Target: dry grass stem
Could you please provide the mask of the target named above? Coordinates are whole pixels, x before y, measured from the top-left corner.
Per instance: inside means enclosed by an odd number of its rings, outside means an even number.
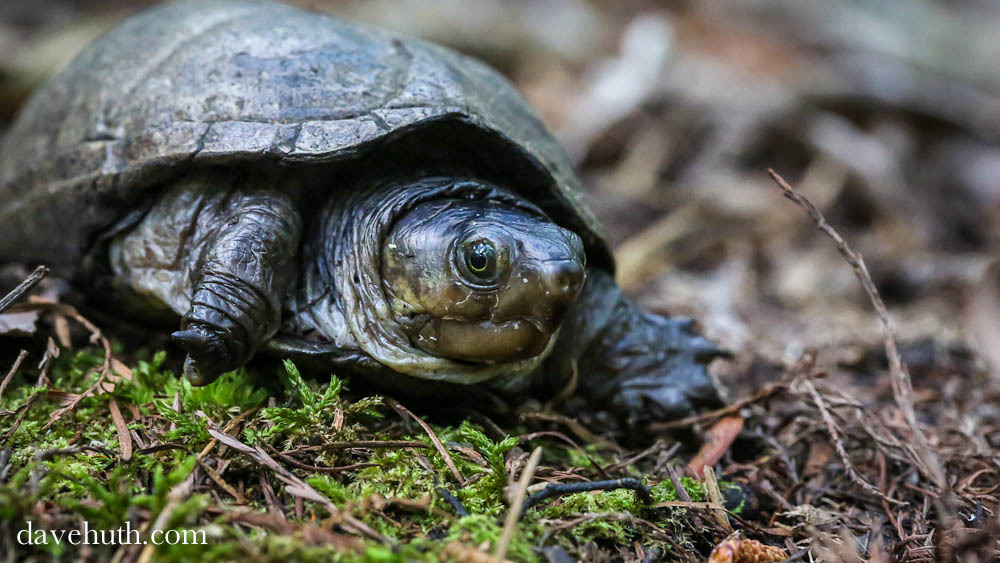
[[[705,466],[703,470],[705,491],[710,503],[716,506],[723,506],[724,499],[718,484],[717,478],[713,467],[709,466]],[[711,514],[721,529],[731,533],[732,529],[725,509],[710,509]]]
[[[513,501],[508,511],[505,521],[502,535],[496,549],[495,559],[498,563],[504,561],[507,550],[521,515],[528,488],[537,468],[543,449],[539,446],[534,449],[523,470],[514,495]]]

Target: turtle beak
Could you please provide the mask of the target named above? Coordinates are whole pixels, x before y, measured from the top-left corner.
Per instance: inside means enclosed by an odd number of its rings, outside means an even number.
[[[565,312],[575,301],[583,287],[586,278],[584,266],[579,259],[561,259],[559,260],[549,260],[540,264],[539,273],[543,285],[546,298],[550,303],[554,316],[561,319]]]
[[[533,251],[534,260],[527,261],[512,277],[510,285],[514,293],[521,293],[519,301],[529,306],[531,311],[530,318],[546,332],[552,332],[562,321],[570,307],[579,296],[586,280],[585,255],[581,239],[574,233],[552,226],[559,231],[547,235],[544,246],[537,243]],[[519,288],[518,280],[524,283],[524,288]]]

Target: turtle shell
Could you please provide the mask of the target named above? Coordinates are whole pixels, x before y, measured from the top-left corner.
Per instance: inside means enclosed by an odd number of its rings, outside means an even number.
[[[478,61],[427,42],[280,4],[248,0],[179,2],[160,6],[125,21],[94,42],[31,98],[9,130],[0,152],[0,259],[38,261],[71,267],[91,248],[98,237],[134,210],[147,192],[194,167],[266,160],[291,166],[355,161],[407,135],[437,142],[437,156],[454,147],[464,160],[474,153],[483,166],[502,161],[500,168],[516,172],[512,187],[584,239],[591,263],[612,270],[613,262],[599,224],[582,199],[579,182],[566,155],[523,98],[502,76]],[[417,167],[421,161],[421,143],[413,143],[408,153]]]

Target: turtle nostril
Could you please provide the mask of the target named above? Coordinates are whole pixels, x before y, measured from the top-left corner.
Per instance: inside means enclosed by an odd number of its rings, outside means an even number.
[[[574,300],[582,287],[584,280],[584,270],[580,264],[574,260],[565,260],[553,264],[554,270],[552,277],[552,285],[562,296]]]

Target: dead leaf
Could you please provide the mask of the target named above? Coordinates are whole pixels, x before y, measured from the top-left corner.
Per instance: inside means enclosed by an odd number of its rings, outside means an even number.
[[[730,415],[722,418],[709,429],[707,440],[696,455],[688,462],[688,471],[697,476],[701,476],[704,468],[714,466],[723,456],[742,429],[744,422],[743,417],[736,415]]]

